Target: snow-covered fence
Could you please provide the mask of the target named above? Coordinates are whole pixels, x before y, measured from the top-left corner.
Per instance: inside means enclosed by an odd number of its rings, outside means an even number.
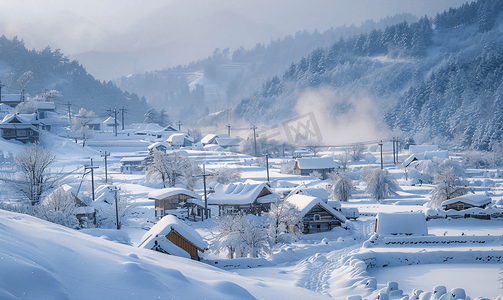
[[[364,244],[364,248],[383,247],[400,247],[405,246],[409,247],[440,246],[447,246],[445,245],[453,246],[457,245],[461,246],[480,245],[488,246],[493,244],[497,247],[503,243],[503,236],[416,236],[404,237],[380,236],[370,240]]]

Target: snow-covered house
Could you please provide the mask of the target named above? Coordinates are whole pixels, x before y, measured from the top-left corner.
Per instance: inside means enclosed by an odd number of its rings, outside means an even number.
[[[172,146],[175,147],[185,147],[192,146],[194,142],[193,138],[191,137],[186,133],[181,132],[179,133],[174,133],[167,139],[167,143]]]
[[[201,197],[192,191],[186,189],[180,188],[165,188],[150,192],[148,195],[148,199],[155,201],[155,217],[162,217],[167,215],[167,210],[171,210],[175,209],[182,203],[187,203],[187,199],[196,199]]]
[[[308,186],[302,184],[297,187],[291,191],[287,197],[296,194],[311,196],[316,197],[322,200],[323,200],[326,204],[330,195],[326,189],[325,188],[317,187],[306,187]]]
[[[35,106],[37,110],[39,120],[40,119],[44,119],[48,118],[48,113],[55,112],[56,108],[54,102],[39,101],[35,101]]]
[[[142,241],[138,247],[153,250],[172,255],[199,260],[198,251],[203,252],[208,246],[207,244],[195,230],[173,215],[168,215],[164,217],[156,224],[142,237]]]
[[[1,94],[0,99],[0,103],[2,103],[11,106],[15,106],[23,102],[23,95],[21,94]]]
[[[15,112],[15,109],[6,104],[0,103],[0,119],[2,119],[6,116]]]
[[[408,212],[386,213],[380,212],[377,216],[375,226],[375,232],[380,235],[390,236],[391,235],[402,235],[409,236],[413,235],[420,236],[424,236],[428,235],[428,230],[426,222],[426,218],[425,214],[421,213]]]
[[[121,122],[113,117],[109,117],[104,121],[102,123],[102,127],[101,125],[102,131],[109,132],[113,132],[115,131],[114,126],[117,126],[117,130],[120,128],[121,124]]]
[[[156,142],[147,147],[150,152],[152,152],[154,149],[158,151],[165,152],[167,151],[165,150],[171,150],[171,146],[163,142]]]
[[[229,185],[217,184],[214,188],[214,192],[208,196],[208,205],[217,205],[219,208],[219,215],[221,215],[223,210],[229,212],[233,212],[242,211],[246,213],[257,214],[269,211],[270,205],[273,202],[279,200],[279,195],[273,191],[266,183],[234,183]]]
[[[208,145],[217,145],[222,148],[225,149],[239,146],[239,145],[241,141],[239,138],[231,138],[229,135],[225,134],[209,134],[207,135],[201,139],[201,143],[206,147]]]
[[[405,167],[407,167],[415,161],[427,160],[431,160],[436,157],[448,159],[449,155],[447,150],[438,150],[434,151],[427,151],[419,153],[412,153],[408,158],[404,160],[403,165]]]
[[[469,194],[450,199],[442,202],[442,208],[446,211],[452,209],[458,211],[460,211],[472,208],[479,208],[483,209],[487,207],[492,201],[490,197],[485,195],[477,194]]]
[[[132,172],[143,171],[143,170],[147,163],[147,156],[134,156],[129,157],[123,157],[120,161],[120,172],[123,173],[127,173],[131,174]]]
[[[321,174],[323,179],[327,178],[329,173],[334,171],[337,167],[337,163],[330,157],[321,157],[317,158],[300,158],[296,159],[294,166],[294,174],[299,175],[309,175],[316,171]]]
[[[305,195],[296,194],[289,197],[285,200],[293,205],[300,210],[303,220],[303,233],[309,234],[310,233],[329,231],[347,221],[346,218],[339,212],[335,210],[319,198]]]
[[[0,123],[0,128],[2,131],[2,137],[7,140],[11,139],[15,139],[24,143],[31,142],[29,143],[37,142],[39,139],[40,128],[44,130],[44,125],[39,121],[36,113],[30,114],[20,114],[19,113],[6,115]]]

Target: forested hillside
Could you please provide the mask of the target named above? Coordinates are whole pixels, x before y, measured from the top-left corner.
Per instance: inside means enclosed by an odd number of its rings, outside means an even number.
[[[198,92],[194,89],[189,91],[189,85],[195,72],[204,72],[204,78],[214,84],[222,87],[223,92],[218,95],[227,109],[227,103],[234,107],[243,97],[248,97],[269,77],[281,74],[285,68],[318,47],[324,48],[329,46],[341,37],[349,37],[357,34],[370,32],[374,29],[383,29],[390,25],[404,21],[413,22],[417,21],[417,17],[409,14],[399,14],[376,22],[369,20],[359,26],[352,25],[328,29],[322,32],[315,30],[314,32],[300,31],[293,35],[289,35],[282,39],[272,40],[268,45],[259,43],[254,47],[250,49],[239,48],[232,52],[228,48],[216,49],[213,54],[205,58],[194,61],[185,66],[179,66],[167,69],[126,76],[113,80],[122,90],[133,92],[146,97],[151,105],[158,110],[166,109],[172,117],[184,120],[188,123],[203,115],[206,106],[201,103],[201,95],[204,90],[204,85],[199,86]],[[234,67],[230,72],[226,71]]]
[[[327,48],[318,48],[286,69],[283,75],[272,77],[251,97],[244,98],[232,111],[235,120],[242,118],[247,122],[271,124],[299,114],[299,99],[307,92],[331,89],[332,93],[324,97],[323,113],[329,114],[332,119],[344,118],[348,113],[354,112],[362,101],[371,101],[373,110],[372,115],[388,126],[389,130],[404,137],[432,139],[436,137],[458,146],[488,150],[499,144],[502,132],[503,60],[503,30],[502,21],[503,2],[494,0],[475,1],[431,18],[425,17],[414,23],[402,22],[384,29],[340,39]],[[316,109],[314,102],[311,109]]]
[[[34,96],[41,93],[45,90],[57,90],[62,95],[54,100],[59,108],[69,103],[76,114],[81,106],[88,110],[93,110],[98,116],[107,116],[106,110],[115,107],[120,108],[124,107],[129,111],[126,119],[127,123],[143,121],[146,112],[148,108],[145,99],[140,99],[137,95],[122,91],[111,82],[101,82],[86,72],[85,68],[76,61],[71,61],[58,50],[52,50],[48,47],[41,51],[31,50],[26,49],[22,40],[14,37],[11,41],[4,36],[0,38],[0,80],[4,86],[2,93],[20,94],[23,89],[25,94]]]

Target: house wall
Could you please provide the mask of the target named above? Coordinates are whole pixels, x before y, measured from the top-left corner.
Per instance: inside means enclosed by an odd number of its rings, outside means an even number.
[[[172,230],[166,237],[167,239],[177,246],[188,252],[192,259],[196,259],[198,258],[197,247],[196,247],[186,239],[178,233],[176,231]]]
[[[155,199],[155,216],[165,216],[166,214],[166,210],[172,210],[177,209],[177,208],[180,204],[185,202],[186,204],[187,199],[190,199],[194,197],[182,194],[176,194],[178,195],[173,195],[165,198],[163,199]]]
[[[303,218],[303,222],[304,226],[303,233],[310,233],[323,232],[328,231],[336,227],[341,225],[341,221],[336,218],[319,205],[315,205]]]

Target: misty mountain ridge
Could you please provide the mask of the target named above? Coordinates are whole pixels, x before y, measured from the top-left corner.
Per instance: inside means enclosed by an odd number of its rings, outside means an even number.
[[[357,141],[383,139],[390,135],[414,139],[419,143],[431,141],[467,148],[490,150],[499,147],[502,138],[503,56],[503,28],[501,15],[503,3],[495,0],[473,2],[437,15],[433,18],[423,17],[416,23],[403,22],[380,30],[340,39],[327,48],[318,48],[286,69],[282,76],[274,76],[264,83],[251,97],[247,97],[231,110],[231,120],[244,123],[273,125],[308,112],[314,112],[326,142],[338,144]],[[229,113],[224,111],[220,116],[213,116],[206,121],[210,124],[227,120]]]

